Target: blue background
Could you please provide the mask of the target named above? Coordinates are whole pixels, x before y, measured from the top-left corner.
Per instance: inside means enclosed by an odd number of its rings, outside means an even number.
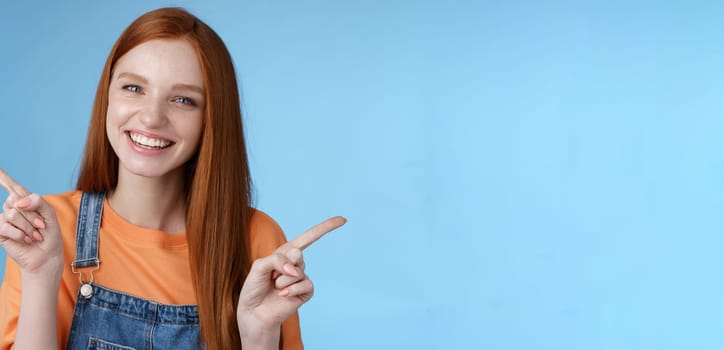
[[[316,297],[301,309],[304,340],[310,349],[723,349],[724,283],[721,278],[724,171],[722,96],[724,89],[724,6],[712,1],[505,1],[276,1],[182,2],[4,1],[0,7],[0,165],[36,193],[57,193],[73,188],[98,77],[111,46],[124,27],[148,9],[170,5],[184,6],[216,29],[232,52],[243,89],[243,105],[258,207],[274,216],[291,238],[327,216],[347,215],[350,223],[307,250],[308,272],[317,285]]]

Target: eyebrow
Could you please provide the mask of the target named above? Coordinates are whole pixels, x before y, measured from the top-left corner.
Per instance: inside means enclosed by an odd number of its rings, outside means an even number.
[[[188,84],[176,84],[172,86],[172,89],[177,90],[188,90],[196,92],[202,95],[204,95],[205,94],[204,89],[196,85]]]
[[[204,95],[204,89],[196,85],[190,84],[174,84],[171,89],[178,90],[188,90],[196,92],[200,94]],[[134,73],[128,72],[121,72],[117,77],[117,79],[126,78],[139,81],[144,84],[149,84],[148,80],[142,76]]]
[[[121,72],[117,77],[117,79],[126,78],[132,79],[134,80],[138,80],[145,84],[148,84],[148,80],[145,78],[137,74],[128,72]]]

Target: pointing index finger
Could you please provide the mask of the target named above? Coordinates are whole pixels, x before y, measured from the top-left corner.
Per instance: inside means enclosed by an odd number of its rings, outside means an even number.
[[[311,228],[288,243],[302,251],[328,233],[340,227],[345,224],[347,220],[339,215],[326,220],[323,222]]]
[[[13,194],[18,197],[24,197],[30,194],[25,188],[16,182],[2,169],[0,169],[0,185],[6,189],[9,193]]]

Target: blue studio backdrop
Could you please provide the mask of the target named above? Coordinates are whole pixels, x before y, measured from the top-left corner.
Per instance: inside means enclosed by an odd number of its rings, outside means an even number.
[[[98,77],[110,48],[123,29],[145,11],[162,6],[184,6],[214,28],[225,41],[234,58],[241,85],[244,116],[257,206],[275,218],[291,238],[328,216],[345,215],[350,222],[304,253],[317,293],[301,310],[303,337],[308,349],[723,349],[724,283],[721,279],[724,206],[724,5],[714,1],[200,1],[80,1],[3,1],[0,7],[0,166],[35,193],[57,193],[74,188]]]

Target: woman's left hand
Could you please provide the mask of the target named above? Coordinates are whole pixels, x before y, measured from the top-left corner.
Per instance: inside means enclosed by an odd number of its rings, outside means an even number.
[[[237,319],[243,344],[277,343],[282,322],[288,318],[303,304],[312,298],[314,288],[312,282],[305,273],[305,266],[302,254],[303,250],[329,232],[345,224],[347,219],[340,217],[333,217],[310,229],[293,240],[281,246],[271,255],[254,261],[242,288],[237,309]]]

